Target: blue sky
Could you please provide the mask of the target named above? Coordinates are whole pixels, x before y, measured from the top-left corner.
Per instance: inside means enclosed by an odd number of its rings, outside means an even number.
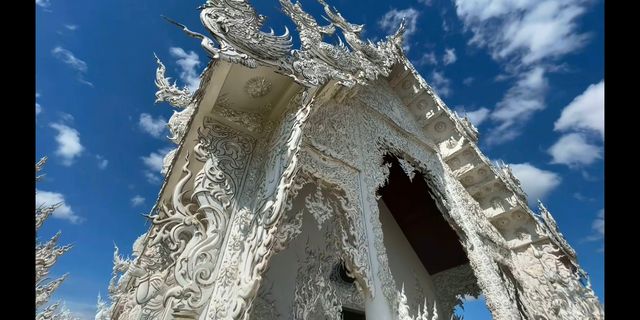
[[[406,53],[424,77],[452,109],[467,113],[480,130],[481,149],[492,159],[510,164],[533,202],[540,197],[557,220],[562,232],[578,253],[581,264],[590,275],[595,292],[604,303],[604,177],[603,172],[604,118],[604,2],[593,0],[496,0],[404,0],[389,2],[330,0],[350,22],[366,24],[365,38],[378,39],[395,30],[402,16],[408,21]],[[82,1],[36,0],[36,160],[45,155],[51,158],[44,169],[46,177],[38,186],[38,201],[65,202],[39,231],[42,241],[62,229],[61,242],[75,245],[53,268],[52,277],[69,271],[70,276],[56,293],[70,309],[86,319],[93,318],[97,293],[106,294],[111,271],[114,242],[128,255],[135,239],[149,227],[142,215],[148,213],[159,191],[161,159],[171,145],[165,125],[173,111],[168,105],[154,105],[155,52],[167,66],[168,72],[180,85],[197,86],[197,78],[209,59],[197,42],[160,18],[162,14],[188,25],[192,30],[203,32],[196,7],[205,1]],[[253,2],[260,13],[267,16],[267,25],[278,32],[295,27],[280,11],[276,0]],[[466,304],[467,319],[489,319],[478,302]],[[304,0],[304,8],[319,18],[320,6],[313,0]]]

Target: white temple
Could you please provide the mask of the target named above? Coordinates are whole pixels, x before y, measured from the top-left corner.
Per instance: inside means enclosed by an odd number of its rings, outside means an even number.
[[[604,319],[604,312],[574,254],[549,212],[540,202],[538,214],[528,208],[526,196],[507,165],[493,165],[477,147],[478,131],[468,120],[451,111],[413,67],[402,51],[403,28],[377,44],[359,38],[363,25],[352,24],[322,0],[328,22],[318,20],[303,11],[302,4],[279,0],[281,7],[296,25],[302,47],[294,50],[288,29],[282,36],[263,31],[265,18],[257,13],[246,0],[209,0],[201,9],[201,20],[211,37],[194,32],[175,22],[189,35],[198,39],[211,58],[195,94],[170,84],[158,59],[156,102],[165,101],[178,109],[168,123],[176,148],[165,158],[165,179],[151,216],[153,227],[135,242],[131,261],[114,254],[114,276],[110,285],[111,307],[102,306],[98,319],[450,319],[463,296],[484,296],[494,319]],[[335,44],[323,42],[323,37],[338,32],[347,42]]]

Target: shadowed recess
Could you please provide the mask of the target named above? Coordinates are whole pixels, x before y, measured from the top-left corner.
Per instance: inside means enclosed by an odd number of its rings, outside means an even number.
[[[412,182],[402,169],[395,157],[386,155],[383,162],[391,165],[388,182],[384,187],[380,188],[379,193],[414,250],[425,268],[431,275],[469,262],[456,233],[444,218],[429,193],[429,187],[418,172]]]

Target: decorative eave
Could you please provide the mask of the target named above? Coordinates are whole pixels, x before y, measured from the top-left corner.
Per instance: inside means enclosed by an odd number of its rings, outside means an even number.
[[[158,64],[158,70],[156,80],[156,84],[158,88],[156,103],[162,102],[166,102],[175,107],[185,107],[193,106],[195,112],[192,112],[185,125],[188,132],[191,127],[196,114],[197,114],[205,92],[208,87],[217,62],[216,60],[211,60],[200,75],[201,80],[198,88],[192,96],[187,90],[176,90],[172,88],[168,90],[165,86],[169,84],[168,79],[164,78],[164,73],[165,67],[156,56]],[[164,194],[173,172],[179,157],[172,156],[169,165],[165,172],[165,176],[156,200],[150,211],[151,215],[156,211]],[[187,135],[183,134],[180,138],[176,149],[170,152],[174,152],[174,154],[182,154]],[[172,101],[189,102],[185,105],[177,105]],[[172,94],[161,95],[160,92],[167,92]],[[175,84],[172,86],[175,88]]]
[[[388,80],[391,86],[397,88],[402,86],[407,87],[414,94],[403,97],[403,102],[410,108],[421,98],[417,97],[424,94],[432,99],[434,105],[424,115],[431,125],[435,119],[445,118],[452,124],[451,129],[445,136],[438,137],[436,143],[442,146],[450,141],[455,141],[450,151],[445,147],[440,148],[442,158],[447,164],[470,194],[479,202],[483,200],[480,196],[482,189],[491,184],[493,190],[500,189],[506,192],[504,196],[511,205],[501,212],[487,215],[489,219],[502,233],[506,228],[511,229],[525,224],[525,220],[536,224],[535,237],[529,241],[521,242],[515,242],[509,246],[513,249],[519,249],[538,242],[549,241],[554,242],[572,262],[576,261],[575,252],[561,235],[557,235],[557,229],[549,226],[544,217],[549,216],[548,210],[541,220],[528,206],[527,197],[522,188],[519,181],[513,174],[509,166],[503,163],[493,164],[482,152],[478,146],[479,136],[477,128],[466,117],[462,118],[448,107],[433,89],[418,72],[402,51],[398,63],[394,66],[395,70]],[[449,161],[458,157],[463,153],[467,153],[469,166],[460,170],[458,166],[452,166]],[[469,182],[464,180],[474,172],[487,172],[488,178],[478,182]],[[509,219],[521,222],[509,227],[503,223]],[[401,85],[407,82],[411,85]]]

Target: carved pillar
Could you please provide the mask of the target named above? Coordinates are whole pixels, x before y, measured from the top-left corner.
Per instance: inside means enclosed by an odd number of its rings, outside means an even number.
[[[247,319],[254,298],[257,293],[263,273],[274,250],[275,237],[293,180],[298,168],[297,159],[303,127],[313,104],[313,95],[304,90],[291,100],[280,123],[272,136],[270,143],[263,147],[263,155],[256,155],[256,159],[265,159],[264,163],[260,163],[251,170],[258,170],[258,174],[251,175],[256,178],[247,182],[247,186],[257,183],[258,187],[253,197],[238,210],[232,210],[226,221],[228,225],[225,240],[220,248],[220,257],[212,275],[207,274],[212,290],[206,306],[199,319]],[[219,201],[225,198],[213,197]]]
[[[365,220],[370,257],[372,273],[374,274],[373,281],[375,295],[366,300],[365,307],[366,318],[374,320],[379,319],[392,319],[393,311],[389,303],[389,294],[384,295],[385,291],[395,290],[395,283],[392,278],[386,257],[386,253],[381,233],[380,235],[381,228],[373,228],[373,219],[379,219],[377,204],[375,207],[371,206],[364,206],[364,216],[370,218]],[[362,186],[366,185],[364,177],[360,174],[360,182]],[[361,190],[364,199],[366,199],[365,193],[368,189],[363,187]]]
[[[248,135],[224,125],[210,117],[205,117],[198,134],[198,142],[195,148],[194,157],[204,164],[193,180],[193,191],[190,196],[191,202],[184,207],[186,215],[178,228],[179,233],[171,235],[171,243],[180,246],[174,254],[180,253],[174,260],[175,267],[174,274],[177,284],[167,292],[166,297],[172,297],[172,316],[177,318],[196,319],[208,303],[214,288],[213,284],[219,269],[221,256],[228,233],[229,220],[238,211],[237,194],[242,192],[244,178],[255,143],[255,139]]]

